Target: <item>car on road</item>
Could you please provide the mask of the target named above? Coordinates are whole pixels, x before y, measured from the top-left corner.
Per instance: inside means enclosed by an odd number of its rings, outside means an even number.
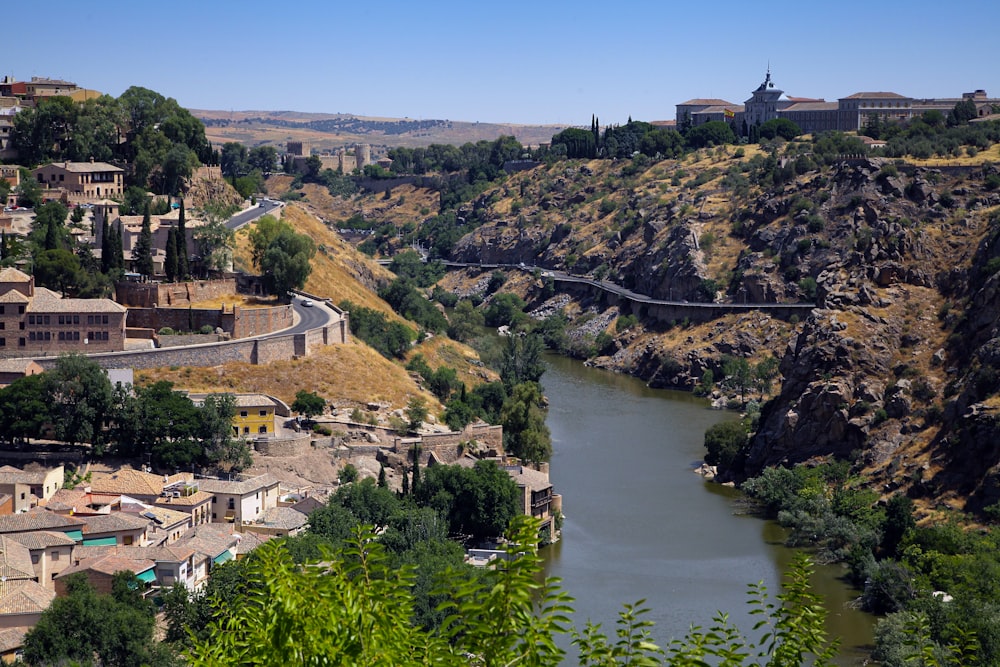
[[[311,299],[304,299],[301,304],[305,307],[313,307],[315,302]]]

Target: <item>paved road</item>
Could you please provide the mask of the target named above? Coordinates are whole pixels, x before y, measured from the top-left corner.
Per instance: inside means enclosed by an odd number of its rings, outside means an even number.
[[[308,307],[303,305],[305,298],[296,296],[292,301],[292,305],[299,318],[299,322],[291,328],[263,336],[260,338],[269,338],[304,333],[309,330],[319,328],[327,324],[333,319],[334,313],[319,301],[314,301],[314,306]]]
[[[275,209],[279,208],[283,205],[279,202],[268,199],[261,199],[257,207],[249,209],[234,216],[225,223],[228,228],[232,230],[236,230],[245,225],[270,212]]]

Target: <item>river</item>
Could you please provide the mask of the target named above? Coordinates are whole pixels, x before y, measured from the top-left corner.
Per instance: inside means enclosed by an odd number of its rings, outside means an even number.
[[[684,635],[692,624],[708,627],[715,612],[724,610],[746,635],[756,638],[746,596],[748,584],[764,581],[771,593],[778,593],[781,576],[793,553],[782,545],[782,529],[773,523],[736,512],[737,491],[703,481],[692,469],[703,458],[703,433],[710,425],[736,415],[708,409],[705,402],[686,393],[650,389],[634,378],[588,368],[570,359],[548,355],[543,384],[550,406],[547,422],[552,432],[554,452],[550,474],[556,492],[563,495],[564,523],[562,541],[544,550],[547,575],[561,577],[565,590],[575,598],[575,625],[580,629],[587,620],[601,623],[609,636],[623,604],[645,599],[655,638],[661,646]],[[818,568],[813,587],[824,596],[829,612],[828,631],[842,640],[841,665],[857,664],[863,648],[872,642],[872,618],[846,606],[858,594],[842,583],[840,566]]]

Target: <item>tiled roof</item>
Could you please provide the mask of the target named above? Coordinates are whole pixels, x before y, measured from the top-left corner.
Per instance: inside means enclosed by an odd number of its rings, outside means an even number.
[[[152,520],[134,514],[123,512],[113,512],[106,515],[82,516],[86,523],[83,534],[97,534],[136,530],[148,527]]]
[[[171,545],[175,547],[188,547],[193,549],[198,553],[214,558],[218,556],[228,549],[236,547],[243,536],[235,533],[232,524],[203,524],[189,529],[179,540]]]
[[[80,529],[86,524],[82,520],[61,515],[40,508],[36,508],[29,511],[10,515],[0,516],[0,534],[27,532],[41,530],[54,530],[64,532],[68,530]]]
[[[312,496],[304,498],[290,507],[308,516],[313,511],[324,506],[323,502]]]
[[[232,393],[235,406],[241,408],[275,408],[275,400],[270,396],[257,393]],[[220,396],[224,394],[187,393],[187,397],[198,407],[203,405],[206,398],[211,395]]]
[[[11,267],[0,269],[0,283],[25,283],[31,280],[30,276],[15,268]]]
[[[128,468],[124,468],[112,473],[95,473],[90,483],[92,491],[104,493],[116,493],[143,496],[159,496],[162,492],[164,484],[163,476],[153,474]]]
[[[728,103],[724,105],[712,105],[698,111],[694,111],[692,115],[713,114],[723,113],[727,110],[738,112],[742,112],[744,109],[744,105],[740,104],[736,105]]]
[[[301,512],[290,507],[274,507],[266,510],[263,514],[262,519],[256,524],[270,527],[274,527],[287,530],[295,530],[304,526],[308,521],[307,516]]]
[[[11,373],[26,373],[30,368],[32,364],[38,365],[33,359],[16,359],[0,359],[0,372]]]
[[[32,579],[36,576],[34,572],[29,549],[24,545],[8,536],[0,536],[0,581],[24,579]]]
[[[200,490],[190,495],[182,495],[179,497],[171,497],[162,496],[151,502],[156,506],[163,507],[163,506],[180,507],[191,507],[210,501],[213,496],[211,493]]]
[[[11,466],[0,467],[0,485],[7,484],[43,484],[46,475],[52,471],[27,471]]]
[[[187,512],[176,511],[168,508],[161,507],[155,506],[147,507],[138,512],[138,516],[151,520],[155,527],[172,526],[178,523],[191,520],[191,514]]]
[[[52,166],[64,169],[64,170],[75,173],[114,172],[122,172],[125,170],[110,164],[102,162],[63,162],[61,163],[52,163]],[[44,165],[38,169],[44,168]]]
[[[12,289],[0,295],[0,303],[27,303],[31,300],[19,291]]]
[[[3,582],[0,586],[0,615],[34,614],[39,613],[47,609],[56,595],[55,591],[47,589],[37,582],[29,580]]]
[[[552,486],[548,475],[524,466],[513,466],[506,468],[508,474],[518,486],[524,486],[533,491],[538,491],[543,490]]]
[[[77,572],[93,571],[109,575],[113,575],[119,572],[128,571],[138,574],[155,567],[155,562],[148,559],[133,559],[113,553],[109,553],[103,556],[81,560],[76,564],[62,571],[56,578],[61,578]]]
[[[257,491],[260,489],[278,485],[278,480],[270,474],[264,474],[247,480],[239,481],[234,481],[203,479],[198,481],[199,488],[210,493],[222,493],[243,496]]]
[[[910,98],[904,96],[893,92],[859,92],[840,99],[899,99],[901,100]]]
[[[781,111],[782,113],[792,111],[835,111],[839,109],[839,104],[836,102],[798,102],[787,107]]]
[[[108,313],[112,312],[121,313],[127,313],[127,308],[109,299],[61,298],[59,294],[45,288],[38,287],[26,310],[31,313]]]
[[[264,534],[247,531],[242,533],[242,538],[238,544],[236,549],[237,555],[244,555],[249,553],[268,540],[272,539],[273,535],[268,534]]]
[[[7,538],[14,540],[20,543],[30,550],[36,550],[49,548],[55,546],[71,546],[75,545],[75,541],[64,533],[52,531],[34,531],[25,533],[14,533],[6,535]]]
[[[24,639],[27,633],[31,628],[26,626],[15,627],[0,629],[0,653],[7,653],[15,651],[24,645]]]
[[[734,103],[718,98],[695,98],[682,103],[677,106],[715,106],[719,105],[726,106],[732,106]]]

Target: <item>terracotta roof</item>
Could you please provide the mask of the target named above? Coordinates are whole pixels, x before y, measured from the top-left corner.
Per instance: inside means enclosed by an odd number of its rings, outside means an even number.
[[[308,521],[307,516],[301,512],[290,507],[275,507],[265,510],[261,519],[255,525],[279,528],[286,530],[296,530],[304,526]]]
[[[95,515],[82,517],[86,523],[83,534],[88,535],[136,530],[146,528],[151,523],[150,519],[125,512],[113,512],[105,515]]]
[[[120,168],[110,164],[102,162],[67,162],[53,163],[50,165],[44,165],[34,170],[36,172],[46,166],[52,166],[60,168],[70,172],[77,173],[112,172],[125,172]]]
[[[9,653],[23,647],[26,634],[30,631],[31,627],[24,626],[0,629],[0,653]]]
[[[727,106],[732,106],[734,103],[718,98],[693,98],[676,106],[714,106],[718,105]]]
[[[267,395],[256,393],[232,393],[235,406],[241,408],[275,408],[275,400],[271,397]],[[222,396],[222,393],[213,394],[199,393],[188,393],[187,396],[196,406],[201,407],[208,396],[212,395],[217,396]]]
[[[152,504],[159,507],[168,506],[189,508],[206,502],[210,502],[213,494],[200,490],[190,495],[182,495],[179,497],[172,497],[162,496],[153,501]]]
[[[55,546],[74,546],[76,542],[64,533],[52,531],[32,531],[34,532],[8,534],[7,537],[20,543],[30,550],[36,550],[49,548]]]
[[[248,531],[241,533],[242,537],[236,548],[237,555],[244,555],[249,553],[262,544],[276,536]]]
[[[323,502],[312,496],[301,499],[290,507],[308,516],[313,511],[325,505]]]
[[[16,358],[12,359],[0,359],[0,372],[13,373],[26,373],[34,363],[37,367],[38,363],[31,359]]]
[[[41,484],[44,482],[46,475],[53,471],[49,470],[39,471],[27,471],[11,466],[0,467],[0,484]]]
[[[780,112],[783,113],[791,111],[837,111],[839,108],[839,103],[835,102],[821,102],[797,102],[787,107]]]
[[[740,112],[744,111],[744,105],[740,104],[727,104],[723,105],[712,105],[698,111],[694,111],[692,115],[711,114],[716,114],[723,113],[728,110],[735,112]]]
[[[138,516],[151,520],[156,528],[167,526],[171,526],[181,522],[191,521],[191,513],[178,511],[153,505],[142,508],[141,511],[137,512]]]
[[[30,580],[22,580],[20,581],[10,581],[0,584],[0,615],[36,614],[46,610],[56,596],[55,591],[47,589],[37,582]]]
[[[232,524],[203,524],[189,529],[179,540],[171,545],[177,547],[190,547],[200,554],[213,558],[217,557],[224,551],[235,548],[243,538],[242,534],[235,533]]]
[[[15,268],[11,267],[0,269],[0,283],[25,283],[31,280],[30,276]]]
[[[19,291],[12,289],[0,295],[0,303],[27,303],[31,300]]]
[[[107,313],[111,312],[126,313],[126,308],[109,299],[62,298],[59,294],[45,288],[38,287],[26,310],[31,313],[62,313],[66,312],[79,313]]]
[[[0,536],[0,581],[27,579],[34,579],[35,575],[29,549],[23,544],[8,536]]]
[[[243,496],[257,491],[260,489],[278,485],[278,480],[272,475],[268,474],[264,474],[247,480],[237,481],[232,481],[204,479],[198,481],[199,488],[210,493],[220,493]]]
[[[859,92],[840,99],[912,99],[902,95],[892,92]]]
[[[787,99],[793,102],[825,102],[825,99],[821,98],[812,98],[791,96],[787,96]]]
[[[0,534],[27,532],[41,530],[54,530],[62,532],[68,530],[81,529],[86,523],[78,518],[67,517],[41,508],[36,508],[29,511],[10,515],[0,516]]]
[[[135,559],[121,556],[116,553],[109,553],[103,556],[81,560],[76,564],[62,571],[56,578],[61,578],[77,572],[93,571],[109,575],[113,575],[119,572],[128,571],[138,574],[155,567],[155,562],[147,559]]]
[[[159,496],[162,492],[165,483],[163,476],[127,468],[111,473],[95,473],[90,483],[92,491],[104,493],[114,493],[143,496]]]

